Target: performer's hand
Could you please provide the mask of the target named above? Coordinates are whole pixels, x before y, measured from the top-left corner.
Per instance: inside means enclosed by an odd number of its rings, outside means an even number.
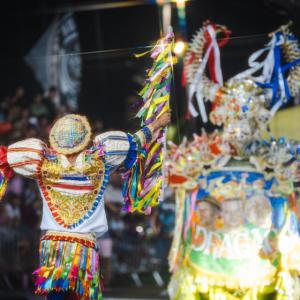
[[[170,123],[171,119],[171,109],[170,109],[167,111],[151,124],[154,130],[156,130],[162,128],[166,126]]]

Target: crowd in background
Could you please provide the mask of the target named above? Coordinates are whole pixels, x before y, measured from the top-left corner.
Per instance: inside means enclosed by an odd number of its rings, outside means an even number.
[[[123,204],[121,176],[117,174],[113,174],[104,197],[109,225],[109,231],[99,239],[98,244],[103,263],[103,274],[107,285],[113,284],[115,275],[119,273],[129,273],[133,271],[146,271],[152,268],[161,269],[166,269],[167,255],[171,240],[174,223],[174,201],[172,193],[167,190],[165,202],[153,211],[151,216],[134,215],[126,214],[122,208]],[[42,213],[42,202],[35,182],[15,174],[9,183],[6,194],[0,205],[0,274],[7,274],[7,285],[14,287],[14,279],[9,279],[9,273],[13,276],[19,276],[19,288],[27,289],[31,287],[31,273],[38,263],[37,250],[40,233],[39,229]],[[18,87],[12,95],[3,96],[0,100],[0,145],[6,145],[27,138],[38,138],[46,142],[52,122],[57,118],[67,113],[74,113],[73,109],[62,103],[58,89],[53,86],[45,94],[37,93],[30,98],[23,87]],[[103,122],[99,119],[92,123],[93,133],[100,133],[103,129]]]

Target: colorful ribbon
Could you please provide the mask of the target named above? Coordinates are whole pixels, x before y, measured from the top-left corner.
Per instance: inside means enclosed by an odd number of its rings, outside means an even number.
[[[282,53],[282,45],[284,42],[284,34],[281,32],[277,32],[273,35],[271,40],[266,47],[255,52],[249,57],[248,62],[250,68],[244,72],[240,73],[233,77],[239,79],[246,78],[250,76],[257,81],[258,85],[264,88],[271,89],[272,91],[271,113],[273,116],[276,112],[283,104],[288,102],[291,98],[286,75],[285,74],[288,70],[300,63],[300,59],[297,59],[284,65],[283,65],[281,61]],[[259,59],[267,50],[268,52],[266,58],[262,61],[258,61]],[[287,38],[290,39],[295,39],[295,37],[290,33]],[[253,76],[253,74],[261,70],[261,74],[258,76]]]
[[[125,200],[125,210],[131,212],[137,211],[145,213],[149,213],[149,208],[158,204],[162,193],[163,185],[163,167],[165,136],[165,130],[161,130],[158,139],[147,145],[139,152],[135,165],[123,175],[124,182],[123,193]],[[176,61],[172,54],[174,46],[174,37],[173,33],[169,33],[166,37],[158,41],[151,52],[151,58],[155,61],[152,67],[147,74],[146,84],[139,94],[142,97],[141,106],[136,116],[141,119],[141,126],[148,125],[157,119],[169,109],[170,88],[172,76],[172,69],[173,65]]]
[[[198,112],[197,112],[192,103],[193,97],[196,93],[196,98],[197,102],[200,112],[202,120],[206,123],[208,120],[204,103],[203,86],[203,81],[202,77],[208,63],[211,78],[216,84],[223,85],[223,77],[221,68],[220,55],[220,51],[219,47],[223,46],[228,42],[230,31],[227,30],[218,25],[214,24],[210,22],[206,22],[204,29],[204,36],[206,44],[206,51],[201,63],[200,64],[192,83],[189,88],[188,103],[188,107],[191,114],[194,117],[198,116]],[[219,30],[225,34],[225,38],[217,42],[217,34]]]
[[[47,296],[53,292],[57,293],[64,292],[70,292],[74,293],[74,299],[79,299],[101,300],[102,298],[100,284],[98,259],[98,255],[94,247],[90,247],[82,243],[68,241],[68,237],[64,240],[42,239],[40,246],[40,266],[33,274],[35,278],[36,294]]]

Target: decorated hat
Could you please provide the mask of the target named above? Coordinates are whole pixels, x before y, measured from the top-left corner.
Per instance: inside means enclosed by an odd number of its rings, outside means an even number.
[[[50,145],[56,152],[67,155],[76,153],[81,151],[86,148],[91,138],[91,128],[89,123],[86,117],[84,116],[73,114],[69,114],[63,117],[62,117],[56,121],[50,131],[49,138]]]

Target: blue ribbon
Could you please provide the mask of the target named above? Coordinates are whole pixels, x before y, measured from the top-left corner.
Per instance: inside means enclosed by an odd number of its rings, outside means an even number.
[[[133,135],[127,134],[128,140],[130,146],[129,147],[128,153],[124,162],[125,169],[128,170],[132,168],[136,162],[137,161],[138,147],[136,142],[132,136]]]
[[[275,229],[279,230],[280,229],[281,229],[284,224],[285,220],[285,217],[284,208],[287,202],[287,199],[284,197],[270,197],[272,209],[272,223]]]
[[[272,89],[272,101],[271,106],[272,108],[281,97],[282,99],[282,92],[280,89],[279,80],[281,74],[282,76],[284,87],[284,91],[286,99],[285,103],[287,103],[291,98],[291,97],[288,85],[287,80],[285,77],[285,72],[300,63],[300,59],[295,60],[284,65],[281,64],[281,49],[280,45],[276,44],[274,48],[274,68],[271,81],[272,82],[266,83],[257,82],[257,84],[263,88],[268,88]],[[283,34],[279,32],[277,33],[276,34],[276,42],[279,42],[280,38]],[[294,38],[291,34],[290,38],[292,39]],[[280,92],[279,94],[277,93]]]

